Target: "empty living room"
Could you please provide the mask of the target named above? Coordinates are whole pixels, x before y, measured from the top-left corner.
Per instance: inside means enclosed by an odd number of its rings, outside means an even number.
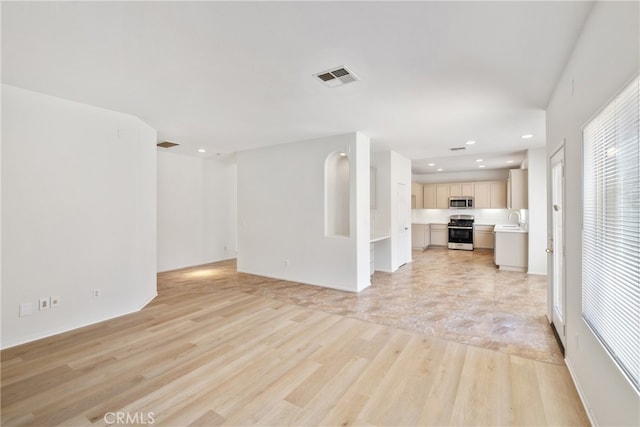
[[[1,305],[0,366],[0,424],[4,426],[429,426],[640,426],[640,3],[636,1],[206,1],[1,1],[0,251]]]

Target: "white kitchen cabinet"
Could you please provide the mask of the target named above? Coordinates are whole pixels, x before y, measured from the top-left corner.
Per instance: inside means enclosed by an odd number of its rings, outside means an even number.
[[[436,209],[436,184],[427,184],[423,186],[423,209]]]
[[[497,181],[495,182],[478,182],[474,184],[474,196],[475,208],[480,209],[503,209],[507,207],[506,198],[506,183],[502,181]]]
[[[474,184],[474,204],[475,208],[480,209],[488,209],[490,206],[490,184],[487,182],[478,182]]]
[[[494,225],[474,225],[474,248],[485,249],[494,249]]]
[[[528,233],[524,232],[495,232],[495,246],[494,253],[495,263],[500,269],[505,270],[526,272],[528,264]]]
[[[507,206],[507,183],[502,181],[496,182],[490,182],[490,209],[505,209]]]
[[[430,246],[431,239],[430,232],[430,224],[418,224],[414,223],[412,226],[412,245],[413,249],[420,249],[422,250]]]
[[[504,181],[486,181],[488,182],[425,184],[422,187],[422,208],[427,209],[449,209],[449,197],[456,196],[468,196],[474,198],[474,207],[480,209],[505,209],[507,206],[507,183]],[[416,194],[415,201],[416,208],[420,208],[420,199]],[[414,204],[412,196],[412,207]]]
[[[449,205],[450,189],[449,184],[436,184],[436,209],[448,209]]]
[[[509,175],[507,183],[507,207],[513,210],[528,209],[528,171],[525,169],[509,169]]]
[[[448,229],[447,224],[431,224],[430,229],[431,245],[436,246],[448,246]]]
[[[474,183],[449,183],[449,196],[451,197],[455,196],[459,196],[474,197]]]
[[[473,197],[474,195],[474,184],[472,183],[462,183],[461,186],[461,196],[466,196]]]
[[[423,185],[419,183],[412,182],[412,200],[411,198],[412,209],[424,209],[423,196]]]

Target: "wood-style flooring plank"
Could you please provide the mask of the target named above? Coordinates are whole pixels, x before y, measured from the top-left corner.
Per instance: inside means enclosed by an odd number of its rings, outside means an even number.
[[[159,275],[159,296],[143,311],[2,351],[1,424],[11,426],[111,426],[106,414],[122,413],[163,426],[216,426],[409,425],[588,425],[588,421],[565,366],[541,362],[292,304],[255,293],[256,287],[288,289],[288,283],[229,272],[230,263],[226,262]]]

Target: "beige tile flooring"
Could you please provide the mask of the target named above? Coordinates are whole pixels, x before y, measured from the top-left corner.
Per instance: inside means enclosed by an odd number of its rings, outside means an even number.
[[[376,272],[372,278],[372,286],[357,294],[313,286],[239,273],[235,271],[235,260],[220,262],[184,270],[184,279],[207,279],[203,282],[310,308],[427,335],[434,335],[448,340],[544,362],[563,364],[563,358],[546,317],[546,277],[497,270],[493,263],[493,252],[487,250],[453,251],[442,248],[431,248],[424,251],[413,251],[413,261],[393,273]],[[162,286],[163,275],[159,274],[159,285]]]

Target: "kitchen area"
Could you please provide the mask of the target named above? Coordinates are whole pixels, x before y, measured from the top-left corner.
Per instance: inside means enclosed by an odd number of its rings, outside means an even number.
[[[529,222],[528,169],[510,169],[505,171],[505,180],[426,183],[412,182],[412,249],[417,250],[426,250],[430,248],[446,248],[450,250],[478,250],[494,252],[494,264],[501,270],[528,272]]]

